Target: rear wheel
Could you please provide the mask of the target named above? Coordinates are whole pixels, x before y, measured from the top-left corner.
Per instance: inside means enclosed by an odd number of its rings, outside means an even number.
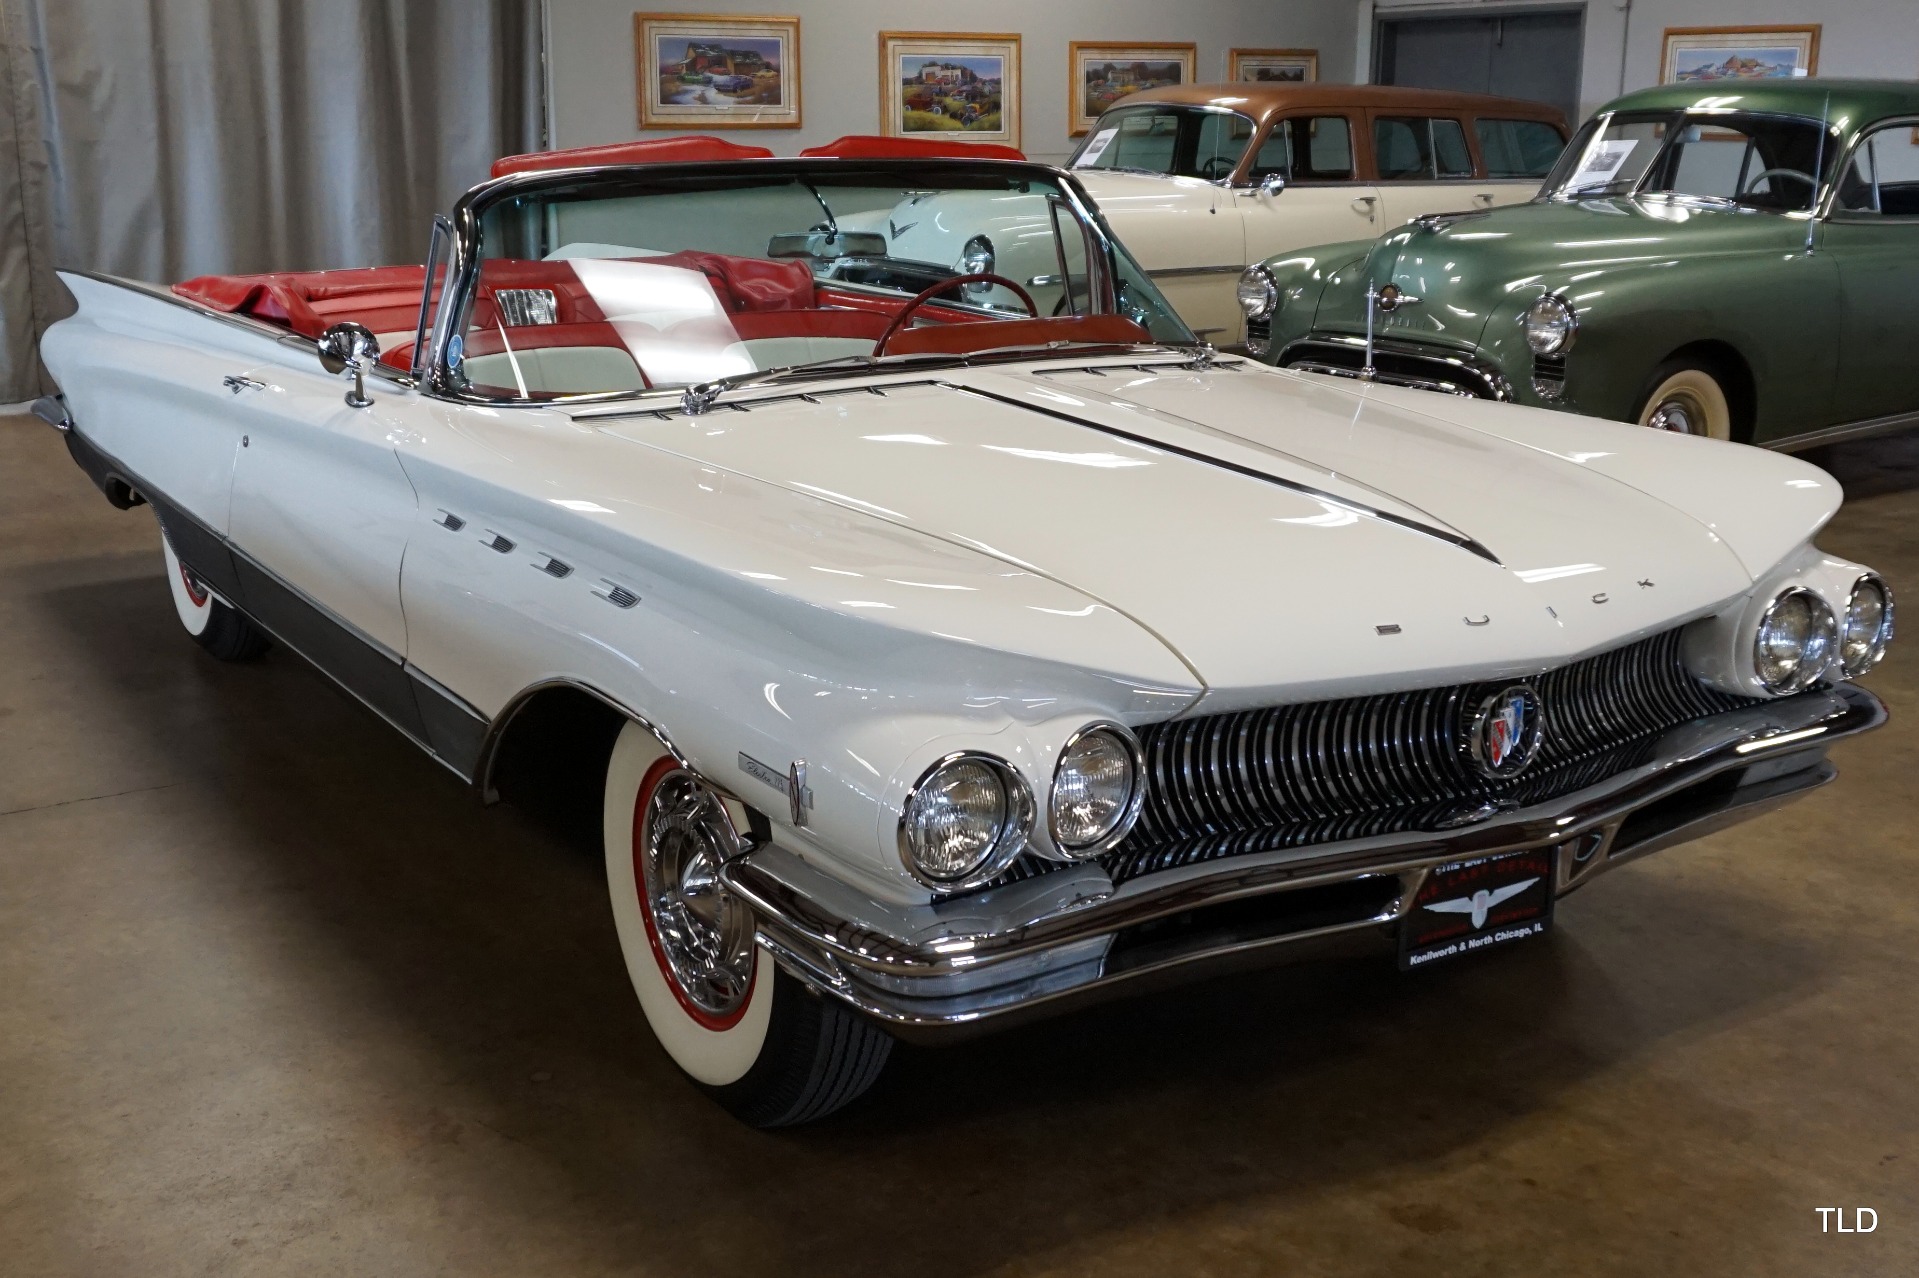
[[[176,612],[187,633],[214,657],[227,661],[245,661],[257,658],[271,647],[271,639],[249,620],[216,595],[180,561],[162,525],[163,552],[167,577]]]
[[[1732,439],[1732,414],[1727,394],[1714,373],[1698,363],[1690,361],[1671,361],[1657,369],[1651,379],[1651,389],[1641,404],[1638,420],[1642,426],[1723,440]]]
[[[824,999],[781,970],[755,938],[753,914],[718,878],[719,865],[738,843],[731,819],[717,794],[667,752],[648,729],[629,721],[615,744],[608,767],[603,816],[607,877],[615,921],[628,971],[649,1026],[670,1057],[689,1078],[742,1121],[765,1128],[819,1119],[855,1099],[877,1080],[893,1042],[881,1028],[834,1000]]]

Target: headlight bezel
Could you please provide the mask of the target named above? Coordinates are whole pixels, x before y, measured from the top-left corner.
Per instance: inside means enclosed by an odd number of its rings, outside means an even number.
[[[1753,678],[1769,695],[1788,696],[1808,690],[1829,671],[1838,659],[1839,632],[1837,619],[1830,604],[1820,592],[1800,583],[1781,589],[1760,613],[1754,626],[1749,658]],[[1792,673],[1783,680],[1768,680],[1763,671],[1761,653],[1768,627],[1788,601],[1799,598],[1810,600],[1816,631],[1814,638],[1823,643],[1823,655],[1815,661],[1807,661],[1804,650]]]
[[[996,248],[991,238],[982,232],[974,235],[965,242],[956,265],[957,270],[962,274],[994,273],[997,265]],[[990,292],[996,286],[987,281],[979,281],[963,286],[968,293],[977,295]]]
[[[1839,621],[1836,659],[1846,679],[1856,679],[1868,673],[1882,661],[1896,632],[1895,621],[1895,599],[1890,587],[1878,573],[1866,572],[1856,578],[1847,596],[1845,614]],[[1883,609],[1873,637],[1868,647],[1866,660],[1858,664],[1847,658],[1855,604],[1862,590],[1875,589],[1881,597]]]
[[[1095,720],[1074,731],[1059,748],[1048,790],[1046,832],[1054,852],[1063,860],[1082,861],[1095,857],[1116,846],[1130,834],[1142,811],[1146,792],[1144,752],[1135,734],[1123,724],[1110,720]],[[1089,841],[1073,842],[1062,838],[1058,829],[1058,805],[1056,801],[1062,774],[1070,754],[1083,740],[1096,735],[1111,738],[1121,745],[1127,757],[1131,775],[1130,790],[1115,822],[1105,833]]]
[[[1573,347],[1579,328],[1578,312],[1567,299],[1558,293],[1547,292],[1534,299],[1522,315],[1520,322],[1524,339],[1530,351],[1537,356],[1563,356]]]
[[[1247,322],[1254,323],[1269,322],[1276,313],[1280,298],[1278,286],[1271,272],[1263,264],[1253,263],[1243,270],[1236,286],[1236,299]],[[1248,284],[1255,285],[1259,291],[1260,306],[1256,309],[1249,305]]]
[[[897,853],[904,868],[919,883],[938,892],[951,893],[975,889],[999,875],[1028,846],[1037,810],[1031,788],[1023,775],[1005,759],[982,751],[960,750],[941,756],[922,771],[902,802],[896,832]],[[1004,815],[992,842],[980,860],[961,875],[941,876],[927,871],[917,860],[912,832],[916,803],[943,772],[964,763],[982,764],[996,775],[1005,798]]]

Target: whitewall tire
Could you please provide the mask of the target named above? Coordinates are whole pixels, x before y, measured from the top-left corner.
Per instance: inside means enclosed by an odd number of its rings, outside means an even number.
[[[661,1046],[684,1073],[742,1120],[757,1126],[782,1126],[822,1117],[859,1096],[878,1078],[893,1041],[879,1027],[835,1001],[822,998],[779,968],[769,952],[755,942],[751,909],[721,886],[715,870],[738,839],[725,805],[697,774],[680,764],[643,725],[628,721],[614,745],[606,776],[603,828],[609,896],[625,963],[643,1013]]]
[[[1653,387],[1643,402],[1637,420],[1643,426],[1723,440],[1732,439],[1732,416],[1728,396],[1714,374],[1697,364],[1676,361],[1663,366],[1653,374]]]
[[[180,560],[167,536],[163,525],[161,530],[165,570],[175,611],[187,633],[212,655],[221,660],[244,661],[258,657],[272,645],[268,636],[198,579]]]

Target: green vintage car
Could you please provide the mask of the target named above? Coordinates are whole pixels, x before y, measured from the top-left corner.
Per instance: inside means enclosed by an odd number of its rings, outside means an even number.
[[[1677,84],[1634,93],[1610,103],[1580,130],[1531,203],[1417,219],[1380,238],[1284,254],[1249,268],[1239,284],[1253,354],[1282,366],[1569,411],[1789,449],[1919,423],[1919,159],[1919,83],[1807,79]]]

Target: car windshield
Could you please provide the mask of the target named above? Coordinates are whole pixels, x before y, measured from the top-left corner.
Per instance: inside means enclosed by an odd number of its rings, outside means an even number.
[[[1192,342],[1193,337],[1132,259],[1076,216],[1073,200],[1041,173],[1008,165],[896,165],[798,162],[790,172],[767,168],[558,175],[525,191],[482,200],[477,225],[477,274],[465,287],[441,359],[442,377],[461,395],[504,400],[631,394],[832,361],[857,365],[877,353],[904,356],[957,355],[1062,342]],[[916,295],[952,281],[907,314]],[[957,283],[962,274],[994,277]]]
[[[1839,147],[1823,134],[1819,121],[1798,117],[1752,113],[1616,113],[1590,122],[1562,155],[1547,183],[1549,199],[1584,199],[1633,194],[1715,201],[1778,212],[1812,209],[1817,190],[1837,159]]]
[[[1075,169],[1114,169],[1218,181],[1232,176],[1255,130],[1251,118],[1222,110],[1168,105],[1145,105],[1112,110],[1101,117],[1070,163]]]

